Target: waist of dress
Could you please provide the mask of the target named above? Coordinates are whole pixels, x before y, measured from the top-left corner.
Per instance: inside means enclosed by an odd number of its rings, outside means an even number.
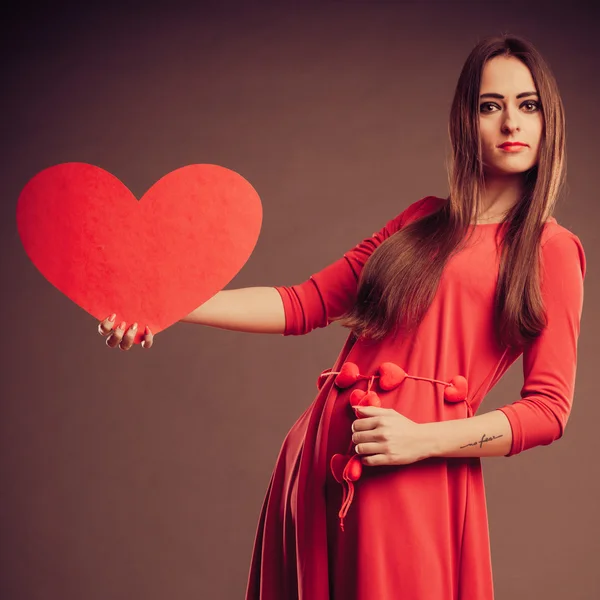
[[[467,400],[468,390],[468,381],[463,375],[455,375],[449,382],[432,378],[410,374],[405,371],[402,367],[390,361],[381,363],[373,374],[363,374],[356,363],[350,362],[345,362],[339,371],[325,370],[320,374],[317,380],[317,388],[321,389],[325,382],[327,377],[335,375],[334,385],[341,389],[350,388],[358,382],[364,380],[368,381],[367,391],[359,390],[352,391],[356,398],[364,399],[364,394],[373,394],[372,387],[376,381],[381,390],[388,391],[396,389],[407,379],[411,379],[431,382],[435,384],[444,386],[444,399],[449,402],[459,402]],[[362,395],[356,393],[362,391]]]

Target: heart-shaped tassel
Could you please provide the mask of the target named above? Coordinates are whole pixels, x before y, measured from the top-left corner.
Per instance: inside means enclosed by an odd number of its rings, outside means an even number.
[[[465,400],[467,395],[468,389],[468,385],[467,381],[465,377],[459,375],[451,379],[450,384],[445,388],[444,395],[445,399],[450,402],[459,402]]]
[[[343,471],[343,476],[346,481],[351,481],[355,482],[361,477],[362,471],[362,464],[360,460],[360,456],[355,454],[348,461]]]
[[[355,407],[361,405],[362,399],[367,395],[367,391],[356,389],[351,392],[349,398],[349,402],[352,407]]]
[[[344,363],[340,371],[335,380],[336,385],[341,388],[347,388],[351,386],[357,382],[360,376],[359,368],[356,364],[351,362],[346,362],[348,363]]]
[[[333,455],[330,461],[330,466],[332,474],[335,479],[338,483],[344,483],[344,474],[345,468],[348,462],[349,457],[338,453]]]
[[[372,406],[381,407],[381,400],[379,396],[373,391],[368,392],[362,392],[363,395],[360,398],[357,403],[352,405],[354,413],[357,418],[362,418],[362,415],[358,411],[358,406]]]
[[[381,402],[380,398],[375,391],[370,391],[366,393],[359,404],[361,406],[374,406],[379,407],[381,406]]]
[[[398,365],[392,362],[384,362],[378,367],[379,379],[379,386],[384,390],[388,391],[394,389],[402,383],[406,377],[406,372]]]

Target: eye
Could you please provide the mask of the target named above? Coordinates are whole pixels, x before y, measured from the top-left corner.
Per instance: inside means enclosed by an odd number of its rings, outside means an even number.
[[[539,104],[539,103],[530,99],[522,104],[522,106],[528,105],[533,106],[533,109],[526,111],[529,112],[534,112],[540,109]]]
[[[483,112],[492,112],[494,111],[486,110],[486,107],[493,106],[499,108],[497,104],[492,102],[485,102],[480,105],[480,111]]]
[[[540,105],[537,101],[531,100],[527,100],[521,104],[521,107],[527,106],[529,107],[525,112],[535,112],[540,109]],[[484,113],[496,112],[490,109],[492,107],[500,108],[497,103],[491,102],[485,102],[480,105],[480,111]]]

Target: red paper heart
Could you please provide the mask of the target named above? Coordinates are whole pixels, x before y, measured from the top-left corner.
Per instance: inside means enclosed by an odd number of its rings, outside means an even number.
[[[20,194],[17,207],[17,228],[26,253],[45,278],[78,305],[100,321],[115,312],[118,322],[140,323],[135,341],[141,342],[145,324],[156,334],[181,319],[225,287],[246,263],[256,244],[262,223],[262,208],[258,194],[242,176],[219,165],[199,164],[182,167],[162,177],[138,200],[120,180],[101,168],[83,163],[64,163],[42,170],[28,182]]]
[[[384,390],[388,391],[394,389],[402,383],[406,377],[406,372],[398,365],[392,362],[384,362],[378,367],[379,377],[379,386]]]
[[[456,376],[450,380],[451,385],[450,385],[445,388],[444,395],[445,399],[450,402],[459,402],[465,400],[467,395],[468,388],[468,384],[466,378],[462,376]]]
[[[359,371],[359,367],[355,364],[351,362],[346,362],[348,363],[344,363],[339,373],[336,377],[335,382],[336,385],[341,388],[345,388],[349,387],[355,383],[358,379],[360,375]]]

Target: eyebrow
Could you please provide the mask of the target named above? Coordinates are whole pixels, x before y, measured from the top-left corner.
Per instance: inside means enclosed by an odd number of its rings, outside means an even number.
[[[488,97],[492,98],[503,99],[505,97],[500,94],[496,93],[486,93],[480,95],[480,98]],[[516,96],[517,99],[524,97],[531,96],[539,96],[537,92],[533,91],[529,91],[531,92],[525,92],[521,93]]]

